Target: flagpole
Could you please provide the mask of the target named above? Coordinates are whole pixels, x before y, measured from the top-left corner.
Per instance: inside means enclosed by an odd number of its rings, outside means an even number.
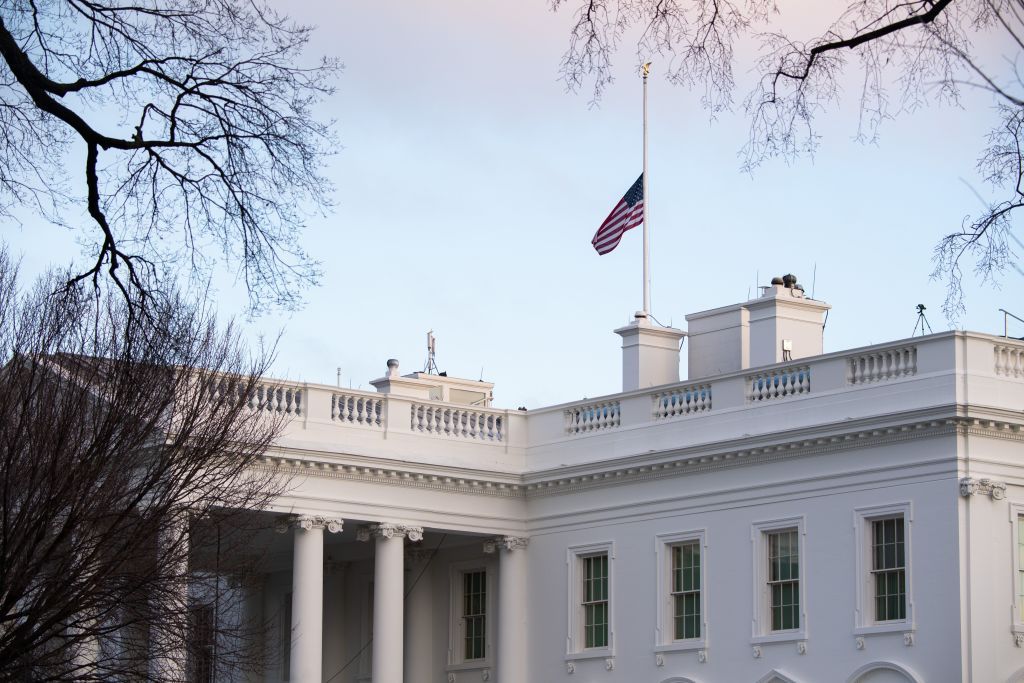
[[[647,87],[649,71],[651,63],[647,62],[642,66],[643,82],[643,205],[643,299],[642,317],[647,318],[650,312],[650,286],[649,263],[649,239],[648,216],[649,211],[648,194],[648,126],[647,99]]]

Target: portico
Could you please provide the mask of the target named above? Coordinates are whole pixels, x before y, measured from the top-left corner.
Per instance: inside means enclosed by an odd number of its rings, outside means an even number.
[[[288,652],[280,652],[281,666],[270,667],[262,680],[313,683],[324,681],[372,681],[376,683],[412,683],[436,680],[437,670],[447,671],[449,680],[525,681],[527,538],[502,534],[486,536],[392,521],[347,520],[319,515],[279,515],[274,528],[290,542],[290,558],[279,552],[268,576],[262,619],[269,623],[289,624],[290,636],[284,639],[281,632],[268,634],[265,647],[271,649],[288,644]],[[490,580],[481,584],[485,647],[478,657],[464,657],[463,577],[477,571]],[[434,661],[439,637],[447,636],[448,661]]]

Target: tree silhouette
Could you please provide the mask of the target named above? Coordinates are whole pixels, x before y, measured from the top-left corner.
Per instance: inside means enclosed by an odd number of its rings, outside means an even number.
[[[312,107],[329,92],[338,64],[331,60],[305,66],[300,60],[311,29],[294,23],[260,2],[245,0],[145,0],[121,4],[90,0],[2,0],[0,8],[0,213],[12,214],[19,207],[82,231],[94,256],[91,265],[72,278],[98,285],[103,274],[131,301],[145,305],[145,295],[181,265],[203,278],[220,262],[235,268],[248,291],[252,311],[298,305],[303,287],[319,280],[319,266],[299,246],[298,233],[308,212],[329,208],[330,185],[320,172],[325,156],[334,149],[329,127],[314,118]],[[81,223],[84,208],[90,219]]]
[[[735,44],[745,39],[758,41],[761,51],[754,68],[758,78],[742,105],[750,120],[749,136],[741,152],[743,169],[751,171],[770,158],[792,159],[813,152],[818,142],[813,121],[828,106],[838,104],[840,81],[852,61],[858,62],[863,78],[860,96],[860,140],[876,140],[881,122],[934,101],[959,102],[963,90],[979,88],[991,92],[998,106],[999,122],[990,132],[978,162],[978,171],[1002,196],[978,214],[967,217],[936,244],[933,255],[934,276],[947,284],[945,311],[952,318],[963,311],[962,270],[969,266],[982,281],[997,281],[1008,267],[1022,274],[1013,249],[1012,217],[1024,204],[1024,157],[1022,151],[1024,112],[1024,84],[1019,69],[1024,50],[1024,3],[1019,0],[853,0],[811,39],[801,41],[777,28],[786,18],[774,0],[552,0],[552,8],[573,7],[575,19],[560,70],[569,89],[576,89],[592,78],[597,99],[612,80],[612,57],[627,31],[638,31],[637,54],[641,61],[655,54],[666,58],[670,82],[702,89],[704,105],[715,113],[734,106]],[[977,46],[1004,45],[1009,52],[994,63],[983,59]]]

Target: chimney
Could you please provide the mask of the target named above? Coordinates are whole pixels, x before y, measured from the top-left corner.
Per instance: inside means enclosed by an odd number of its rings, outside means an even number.
[[[825,312],[831,308],[827,303],[807,298],[794,275],[773,278],[769,286],[761,287],[761,296],[747,302],[687,315],[690,341],[688,351],[689,378],[694,379],[823,354],[823,325]]]
[[[622,364],[623,392],[631,391],[679,381],[679,363],[680,341],[687,334],[679,329],[652,325],[646,316],[638,313],[633,323],[613,331],[622,337]]]

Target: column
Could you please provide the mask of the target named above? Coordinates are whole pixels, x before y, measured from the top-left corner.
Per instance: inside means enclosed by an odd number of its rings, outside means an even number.
[[[372,654],[372,683],[402,683],[404,655],[403,629],[404,581],[404,538],[408,536],[413,541],[422,540],[423,528],[393,524],[381,523],[359,529],[358,540],[368,541],[371,536],[375,538],[373,637]]]
[[[290,682],[295,683],[321,683],[322,674],[323,583],[324,579],[323,544],[323,529],[336,533],[341,532],[343,524],[341,520],[303,515],[293,518],[290,525],[294,530],[294,540],[290,672]]]
[[[502,536],[484,543],[484,552],[499,552],[497,682],[502,683],[526,683],[527,642],[526,637],[527,569],[526,556],[527,538],[507,536]]]
[[[185,681],[188,673],[186,668],[187,658],[186,642],[188,623],[188,571],[190,541],[187,517],[182,513],[169,513],[159,532],[157,542],[157,559],[160,575],[156,586],[151,587],[155,609],[150,622],[149,646],[150,650],[149,673],[154,680]]]

